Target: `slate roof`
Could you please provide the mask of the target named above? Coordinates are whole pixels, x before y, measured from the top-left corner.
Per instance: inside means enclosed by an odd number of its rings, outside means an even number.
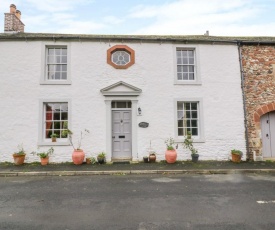
[[[223,43],[234,44],[238,43],[245,44],[275,44],[275,37],[234,37],[218,36],[196,35],[107,35],[85,34],[64,34],[42,33],[0,33],[0,41],[13,41],[17,40],[30,41],[49,40],[56,41],[91,41],[114,42],[130,42],[163,43],[198,43]]]

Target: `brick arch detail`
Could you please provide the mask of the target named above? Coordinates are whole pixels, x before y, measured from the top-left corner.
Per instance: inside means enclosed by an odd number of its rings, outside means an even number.
[[[275,111],[275,102],[273,102],[262,106],[255,111],[254,114],[254,120],[255,124],[259,124],[260,122],[260,117],[265,114],[272,111]]]

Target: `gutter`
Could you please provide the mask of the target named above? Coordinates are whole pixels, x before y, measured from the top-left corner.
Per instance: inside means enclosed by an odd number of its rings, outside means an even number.
[[[249,160],[249,145],[248,134],[247,121],[246,104],[245,98],[244,83],[244,77],[243,70],[242,59],[241,48],[241,44],[240,40],[237,44],[238,48],[239,60],[240,65],[241,81],[242,95],[243,101],[244,119],[245,131],[246,147],[247,151],[246,152],[246,159]]]

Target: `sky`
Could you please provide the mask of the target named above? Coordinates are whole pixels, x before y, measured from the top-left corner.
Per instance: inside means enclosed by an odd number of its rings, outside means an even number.
[[[4,33],[4,13],[8,13],[10,4],[15,4],[17,8],[22,13],[21,19],[25,26],[25,32],[36,33],[54,33],[77,34],[107,34],[148,35],[202,35],[208,30],[210,35],[217,36],[275,36],[275,0],[0,0],[0,33]]]

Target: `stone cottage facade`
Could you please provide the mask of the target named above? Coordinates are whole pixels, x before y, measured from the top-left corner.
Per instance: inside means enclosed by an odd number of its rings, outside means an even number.
[[[235,40],[208,36],[144,36],[78,35],[19,33],[14,31],[14,33],[0,33],[0,99],[1,115],[0,124],[1,130],[0,161],[12,162],[12,153],[17,150],[17,145],[23,143],[24,148],[28,153],[38,148],[42,151],[54,146],[55,152],[51,158],[52,162],[70,162],[73,149],[63,131],[66,127],[73,131],[73,141],[76,145],[82,131],[87,129],[91,132],[83,139],[81,147],[88,156],[94,156],[103,151],[107,153],[107,161],[124,160],[140,161],[144,155],[148,155],[149,147],[156,152],[157,160],[163,160],[166,148],[164,141],[170,137],[174,138],[178,147],[178,160],[186,160],[191,158],[190,154],[181,144],[187,131],[191,131],[201,160],[228,160],[231,149],[240,149],[245,153],[242,160],[246,160],[246,149],[244,115],[242,95],[240,66],[237,42]],[[36,156],[28,155],[27,162],[38,161]],[[57,142],[51,142],[51,136],[54,132],[57,136]]]
[[[275,102],[275,38],[264,38],[264,42],[262,38],[255,38],[252,40],[243,41],[241,47],[241,53],[243,70],[245,103],[248,140],[248,151],[249,159],[275,158],[275,124],[274,120]]]

